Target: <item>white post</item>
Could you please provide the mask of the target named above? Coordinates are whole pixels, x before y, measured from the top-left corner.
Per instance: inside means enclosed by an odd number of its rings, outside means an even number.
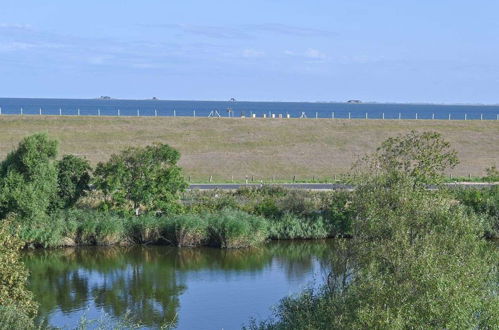
[[[481,114],[480,119],[481,120],[483,120],[483,114]]]
[[[100,107],[98,110],[98,116],[102,115],[101,114],[100,111]]]
[[[335,112],[332,112],[332,119],[336,118],[335,117]]]
[[[415,117],[416,121],[418,118],[418,114],[416,112]]]
[[[318,117],[318,112],[316,112],[316,120]]]
[[[176,111],[174,108],[173,112],[173,116],[176,117]]]
[[[433,112],[432,114],[432,120],[436,119],[435,118],[435,114]]]
[[[401,120],[401,113],[399,111],[399,114],[398,119]]]
[[[39,111],[39,115],[42,115],[42,110],[40,106]]]
[[[21,106],[20,113],[22,117],[23,114],[23,109]]]
[[[137,117],[141,116],[140,115],[140,112],[138,108],[137,110]]]
[[[351,113],[349,111],[348,115],[348,119],[351,119]]]
[[[59,115],[62,116],[62,110],[63,109],[59,108]]]
[[[193,115],[194,119],[196,116],[196,112],[197,111],[193,110]]]
[[[154,110],[155,113],[155,117],[157,117],[157,109]]]
[[[0,116],[1,114],[1,106],[0,108]]]
[[[451,120],[451,114],[449,112],[448,119],[449,120]]]
[[[382,114],[382,118],[384,121],[385,117],[384,113],[382,113]]]
[[[117,112],[118,116],[120,116],[120,109],[118,109]]]
[[[80,109],[78,107],[77,114],[79,117],[80,115]]]
[[[365,119],[368,119],[368,113],[366,111],[365,115]]]
[[[467,120],[467,114],[465,112],[464,119],[465,120]]]

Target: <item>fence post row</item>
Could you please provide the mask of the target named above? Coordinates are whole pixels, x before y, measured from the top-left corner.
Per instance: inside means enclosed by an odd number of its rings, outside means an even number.
[[[263,114],[263,118],[277,118],[277,114],[271,114],[269,111],[269,115]],[[20,106],[20,116],[24,115],[24,108]],[[158,109],[154,109],[154,116],[157,117],[159,116]],[[437,119],[435,113],[431,113],[431,119],[433,120]],[[43,109],[44,108],[40,107],[38,113],[39,115],[43,115]],[[334,119],[336,118],[336,113],[331,111],[331,118]],[[384,111],[381,114],[381,119],[385,120],[386,118]],[[97,110],[97,116],[101,116],[101,110],[99,107]],[[302,115],[298,118],[307,118],[305,112],[302,112]],[[59,108],[58,114],[61,116],[63,115],[62,108]],[[80,108],[77,108],[77,116],[81,116]],[[348,119],[352,119],[352,113],[348,111]],[[365,119],[369,119],[369,113],[365,111]],[[448,120],[452,120],[452,114],[448,112]],[[480,115],[480,120],[484,121],[484,115],[482,112]],[[121,116],[121,111],[118,107],[117,112],[117,116]],[[136,116],[140,118],[140,107],[137,111]],[[400,111],[398,114],[398,119],[401,120],[402,118],[402,114]],[[466,112],[464,115],[464,120],[467,121],[468,119],[468,115]],[[418,113],[415,113],[415,118],[416,120],[420,119]],[[196,119],[196,110],[193,110],[192,115]],[[173,109],[173,117],[176,117],[176,111],[177,110]],[[315,119],[319,118],[318,112],[315,112]],[[287,112],[285,118],[292,118]],[[496,119],[494,119],[499,121],[499,114],[496,114]],[[2,113],[2,107],[0,107],[0,115],[4,114],[6,113]],[[250,118],[253,118],[254,114],[252,110]],[[227,115],[231,118],[231,112]],[[284,118],[281,114],[278,118]],[[490,120],[493,120],[493,117],[491,116]],[[342,118],[341,116],[338,118]]]

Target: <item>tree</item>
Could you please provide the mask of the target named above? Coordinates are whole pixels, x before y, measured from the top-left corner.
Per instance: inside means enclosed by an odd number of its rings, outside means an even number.
[[[86,159],[71,155],[65,155],[61,160],[57,162],[58,180],[58,193],[59,199],[57,203],[59,207],[67,208],[73,206],[80,197],[84,196],[85,192],[89,189],[90,177],[89,171],[91,170],[90,164]]]
[[[57,172],[54,160],[57,154],[57,149],[58,145],[57,141],[50,139],[46,134],[40,133],[25,138],[20,142],[18,148],[10,153],[7,157],[0,165],[0,219],[5,217],[10,213],[15,213],[25,219],[35,219],[46,214],[50,205],[55,199],[57,195]]]
[[[166,144],[156,144],[151,146],[130,148],[126,149],[119,154],[113,154],[108,162],[98,164],[94,173],[96,188],[101,190],[107,199],[104,206],[129,212],[134,211],[138,213],[140,208],[155,211],[160,211],[168,213],[176,212],[180,206],[178,202],[178,193],[187,187],[181,168],[176,165],[181,155],[178,151]]]
[[[436,132],[424,132],[420,133],[412,131],[408,134],[403,136],[391,137],[384,141],[374,154],[366,157],[356,164],[355,169],[366,170],[366,165],[370,176],[374,173],[381,174],[392,172],[399,172],[414,178],[416,183],[439,183],[443,178],[445,170],[454,168],[459,162],[456,151],[450,148],[450,143],[444,140],[440,134]]]

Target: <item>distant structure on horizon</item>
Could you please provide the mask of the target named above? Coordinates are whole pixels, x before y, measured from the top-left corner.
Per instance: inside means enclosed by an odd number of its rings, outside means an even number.
[[[100,96],[99,99],[104,100],[111,100],[111,97],[109,96]]]
[[[229,100],[230,102],[234,102],[237,100],[234,98],[230,98]]]
[[[355,100],[348,100],[347,103],[354,104],[359,104],[363,102],[361,100],[357,100],[353,99]]]

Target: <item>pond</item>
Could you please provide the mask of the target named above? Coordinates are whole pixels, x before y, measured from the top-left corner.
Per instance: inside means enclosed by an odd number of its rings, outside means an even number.
[[[30,287],[40,305],[40,315],[52,325],[60,327],[75,327],[83,316],[88,319],[100,319],[105,314],[111,322],[124,316],[149,328],[154,328],[166,323],[181,329],[238,329],[252,318],[262,320],[272,315],[272,309],[283,297],[299,292],[306,287],[323,283],[329,273],[331,256],[334,252],[334,240],[314,241],[273,242],[257,248],[237,250],[226,250],[211,248],[178,248],[163,246],[105,247],[90,247],[32,251],[24,254],[24,260],[31,273]]]

